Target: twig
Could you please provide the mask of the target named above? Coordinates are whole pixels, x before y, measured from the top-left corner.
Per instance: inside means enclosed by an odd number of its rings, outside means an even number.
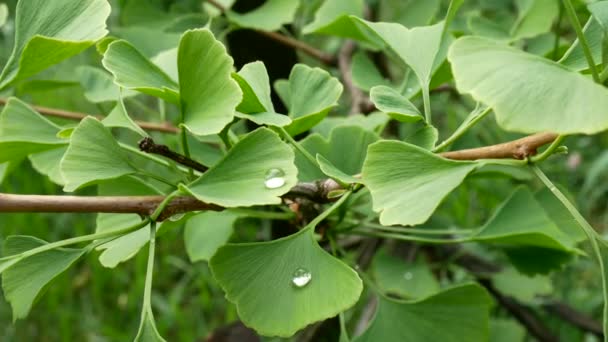
[[[342,47],[338,55],[338,66],[345,86],[350,95],[351,101],[351,105],[349,115],[357,114],[363,112],[363,108],[365,104],[366,97],[360,89],[354,85],[352,74],[352,57],[356,47],[355,43],[351,40],[347,40],[345,44]]]
[[[541,320],[537,317],[526,307],[511,297],[504,295],[497,290],[489,280],[485,279],[478,279],[478,282],[484,286],[501,305],[503,307],[507,310],[523,325],[527,328],[528,332],[540,341],[545,342],[555,342],[560,340],[547,328]]]
[[[186,156],[176,152],[172,151],[168,146],[155,143],[151,137],[146,137],[140,141],[138,145],[141,151],[148,153],[160,155],[170,159],[191,169],[196,170],[200,172],[204,172],[208,170],[208,167]]]
[[[604,333],[601,324],[592,318],[585,315],[564,303],[553,300],[542,304],[542,307],[548,312],[557,316],[584,331],[587,331],[592,333],[603,341]]]
[[[274,32],[261,30],[257,29],[252,30],[278,42],[293,48],[299,50],[308,55],[320,61],[325,64],[330,65],[336,65],[336,59],[335,57],[320,50],[314,47],[296,39]],[[223,13],[228,9],[218,2],[214,0],[205,0],[210,4]]]
[[[549,143],[556,139],[558,135],[554,133],[538,133],[523,138],[499,144],[476,148],[445,152],[439,154],[446,159],[461,160],[494,159],[508,158],[512,158],[521,160],[536,154],[539,147]]]
[[[95,115],[85,113],[68,111],[60,109],[46,107],[40,106],[30,105],[32,108],[41,114],[65,119],[74,120],[81,120],[88,116],[92,116],[103,120],[103,116]],[[178,133],[179,129],[167,122],[163,123],[157,123],[141,121],[133,121],[144,130],[152,131],[156,131],[168,133]],[[8,100],[4,98],[0,98],[0,105],[5,105]]]

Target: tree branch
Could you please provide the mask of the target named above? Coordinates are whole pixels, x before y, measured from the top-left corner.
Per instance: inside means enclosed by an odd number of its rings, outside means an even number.
[[[160,155],[175,161],[176,162],[189,168],[201,172],[206,172],[208,169],[208,167],[186,156],[171,150],[168,146],[155,143],[151,137],[145,137],[140,141],[138,145],[141,151],[148,153]]]
[[[496,159],[512,158],[521,160],[536,154],[538,148],[546,144],[550,143],[558,137],[556,133],[538,133],[519,139],[499,144],[476,148],[453,151],[440,153],[441,156],[448,159],[459,160]]]
[[[327,65],[336,65],[336,58],[332,55],[326,53],[304,42],[275,32],[256,29],[251,29],[254,31],[278,42],[298,50],[318,60]],[[220,3],[214,0],[205,0],[211,5],[223,13],[227,11],[228,9]]]
[[[345,86],[351,97],[351,107],[348,115],[352,115],[365,112],[371,106],[373,106],[365,94],[357,87],[354,84],[352,76],[352,57],[356,47],[355,43],[351,40],[347,40],[345,44],[342,47],[338,55],[338,66]]]
[[[604,333],[601,324],[592,318],[585,315],[564,303],[553,300],[542,304],[542,306],[546,311],[559,317],[563,320],[568,322],[582,330],[590,332],[602,340],[604,339]]]
[[[95,115],[84,113],[68,111],[60,109],[45,107],[41,106],[29,105],[36,111],[43,115],[55,117],[72,120],[81,120],[88,116],[92,116],[102,120],[104,116]],[[163,123],[157,123],[141,121],[133,121],[143,129],[149,131],[156,131],[168,133],[177,133],[181,130],[167,122]],[[5,105],[8,100],[4,98],[0,98],[0,105]]]

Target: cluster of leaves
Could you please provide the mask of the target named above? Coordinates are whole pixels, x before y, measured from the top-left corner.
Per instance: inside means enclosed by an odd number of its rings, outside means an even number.
[[[382,250],[376,256],[370,273],[356,267],[356,256],[341,243],[357,235],[422,244],[465,244],[508,257],[505,270],[493,276],[504,290],[529,301],[546,290],[547,275],[583,253],[578,244],[588,239],[603,275],[606,243],[536,165],[558,150],[564,136],[599,133],[608,129],[608,92],[602,84],[608,77],[605,55],[608,20],[608,1],[588,5],[592,17],[557,62],[551,58],[561,46],[560,36],[549,32],[560,14],[571,9],[570,1],[535,0],[515,1],[516,10],[496,4],[490,19],[479,4],[463,6],[463,0],[443,4],[439,1],[382,1],[377,7],[380,21],[364,20],[365,1],[326,0],[320,4],[294,0],[270,0],[246,14],[232,11],[228,0],[213,8],[208,2],[196,15],[176,4],[167,11],[137,0],[112,9],[106,0],[21,0],[14,9],[15,41],[0,77],[0,93],[11,96],[0,115],[0,180],[24,159],[68,193],[95,186],[99,196],[166,195],[166,199],[149,218],[134,214],[98,214],[94,233],[50,243],[31,236],[9,236],[5,241],[0,266],[3,290],[16,319],[25,318],[45,286],[85,254],[99,251],[99,263],[111,269],[133,257],[148,243],[149,256],[138,341],[162,341],[152,313],[151,294],[156,236],[182,225],[186,250],[192,262],[208,262],[214,277],[246,326],[265,336],[289,337],[310,324],[339,315],[341,341],[348,341],[351,329],[370,297],[379,297],[375,316],[356,341],[487,340],[504,322],[490,317],[491,298],[473,275],[461,270],[460,276],[438,280],[430,265],[421,261],[405,263]],[[350,38],[360,46],[351,64],[352,83],[368,95],[377,111],[368,115],[329,116],[330,111],[342,112],[343,85],[329,66],[294,65],[288,77],[271,83],[265,63],[256,60],[236,70],[222,37],[234,30],[280,31],[288,23],[304,39],[322,39],[320,45]],[[438,155],[490,113],[494,113],[498,128],[518,133],[554,132],[560,136],[542,155],[526,160],[505,159],[449,160]],[[512,191],[485,222],[473,228],[435,214],[444,201],[453,202],[462,183],[495,176],[485,190],[506,179]],[[57,88],[76,82],[89,103],[103,110],[103,118],[88,116],[76,124],[47,118],[21,99],[44,87]],[[179,137],[154,136],[207,167],[207,171],[194,170],[136,149],[137,141],[152,135],[133,120],[127,103],[157,102],[159,110],[139,119],[174,122],[179,128]],[[454,85],[473,108],[450,136],[432,110],[431,91],[444,84]],[[271,220],[287,220],[298,231],[270,241],[228,243],[241,218],[259,218],[261,228]],[[282,197],[300,182],[312,182],[331,178],[342,187],[330,194],[330,204],[293,201]],[[156,223],[163,210],[175,196],[190,196],[224,210],[193,212]],[[70,80],[34,78],[57,69],[90,47],[90,60],[75,70],[70,64]],[[383,74],[369,55],[383,53],[391,64]],[[113,10],[124,19],[109,35],[105,24]],[[8,24],[6,6],[0,8],[0,27]],[[272,98],[273,92],[281,99],[284,113]],[[530,283],[531,293],[522,293],[519,286]],[[511,320],[504,329],[520,330]],[[539,189],[533,173],[547,186]],[[440,131],[448,137],[439,144]]]

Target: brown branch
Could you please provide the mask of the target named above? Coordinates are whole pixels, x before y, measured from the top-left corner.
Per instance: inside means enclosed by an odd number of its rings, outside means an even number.
[[[208,171],[208,167],[186,156],[171,150],[168,146],[155,143],[151,137],[146,137],[140,141],[138,145],[141,151],[148,153],[160,155],[170,159],[180,164],[197,171],[204,172]]]
[[[523,325],[524,325],[530,334],[540,341],[545,342],[555,342],[559,340],[545,325],[530,309],[523,305],[513,298],[500,293],[488,279],[478,279],[478,282],[484,286],[500,304],[503,307]]]
[[[542,304],[542,306],[546,311],[559,317],[565,321],[582,330],[590,332],[602,340],[604,339],[604,333],[601,324],[589,316],[585,315],[564,303],[553,300]]]
[[[72,120],[81,120],[88,116],[92,116],[103,120],[103,116],[95,115],[85,113],[68,111],[60,109],[46,107],[40,106],[30,105],[31,108],[44,115],[49,116]],[[176,127],[167,122],[163,123],[157,123],[141,121],[133,121],[144,130],[152,131],[156,131],[168,133],[179,133],[180,130]],[[8,100],[4,98],[0,98],[0,105],[5,105]]]
[[[327,65],[336,65],[336,58],[332,55],[326,53],[304,42],[281,34],[276,32],[253,29],[256,32],[267,37],[285,45],[301,51],[306,54],[318,60]],[[210,4],[222,12],[226,12],[228,10],[225,6],[214,0],[205,0]]]
[[[360,89],[354,84],[352,76],[352,57],[356,47],[355,43],[351,40],[347,40],[345,44],[342,47],[338,55],[338,66],[345,86],[351,98],[351,107],[349,113],[351,115],[362,113],[366,101],[366,97]],[[368,103],[369,99],[367,99]]]
[[[520,159],[520,160],[536,154],[538,148],[546,144],[550,143],[558,137],[556,133],[538,133],[519,139],[499,144],[476,148],[453,151],[440,153],[441,156],[448,159],[459,160],[496,159],[509,158]]]

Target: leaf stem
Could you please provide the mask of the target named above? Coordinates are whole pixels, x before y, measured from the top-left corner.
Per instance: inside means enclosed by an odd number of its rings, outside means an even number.
[[[187,138],[187,131],[183,126],[181,127],[180,136],[183,153],[188,159],[191,159],[191,156]],[[194,179],[194,171],[192,168],[188,168],[188,175],[190,180]]]
[[[561,135],[559,135],[546,150],[545,150],[539,155],[535,156],[530,159],[532,163],[536,163],[544,161],[546,159],[553,154],[558,147],[559,147],[563,140],[564,140],[565,136]]]
[[[577,15],[571,0],[563,0],[564,8],[571,24],[575,31],[580,44],[582,48],[593,78],[596,83],[600,83],[600,79],[590,48],[586,39],[580,23],[578,19]]]
[[[156,225],[156,221],[152,221],[150,225],[149,251],[147,265],[146,276],[144,288],[143,308],[142,313],[142,319],[145,319],[144,315],[144,311],[148,311],[148,314],[152,314],[151,303],[151,297],[153,278],[155,251]]]
[[[440,144],[433,149],[433,152],[439,152],[443,150],[448,146],[465,134],[469,129],[475,125],[481,120],[488,114],[492,111],[492,108],[487,107],[478,114],[466,119],[462,123],[452,134],[451,136],[446,139]]]
[[[435,244],[462,243],[472,241],[469,237],[458,238],[454,239],[444,239],[421,237],[408,235],[389,233],[374,232],[360,229],[356,229],[348,232],[347,234],[359,235],[366,236],[383,238],[406,241],[412,241],[424,243]]]
[[[344,193],[340,199],[333,204],[326,210],[324,211],[312,220],[303,230],[310,229],[315,227],[322,221],[326,218],[335,210],[341,206],[352,193],[351,191],[348,191]]]
[[[426,122],[428,125],[432,125],[432,117],[430,99],[430,93],[428,88],[428,84],[422,88],[423,103],[424,107],[424,111]]]
[[[295,149],[300,153],[313,165],[317,167],[319,167],[319,166],[315,157],[314,157],[296,141],[295,140],[284,128],[280,127],[278,129],[287,141],[294,146]]]
[[[608,285],[606,281],[606,270],[603,258],[597,241],[605,243],[604,239],[593,228],[576,208],[567,198],[550,180],[537,165],[531,163],[531,168],[537,176],[549,189],[554,195],[566,208],[574,218],[586,235],[591,245],[600,267],[602,282],[602,292],[604,304],[603,309],[603,326],[605,330],[608,325]]]
[[[21,253],[0,258],[0,261],[16,258],[26,258],[40,253],[70,245],[96,240],[103,239],[126,234],[141,228],[148,224],[151,220],[145,219],[135,225],[125,228],[98,233],[81,236],[58,241],[56,242],[46,244],[36,248],[31,249]]]

